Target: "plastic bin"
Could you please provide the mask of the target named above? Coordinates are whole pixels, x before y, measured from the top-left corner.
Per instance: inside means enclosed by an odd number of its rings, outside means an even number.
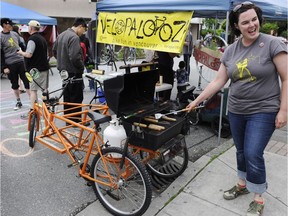
[[[106,100],[102,91],[101,88],[98,88],[97,90],[97,94],[99,98],[99,102],[101,103],[105,103],[106,101]]]

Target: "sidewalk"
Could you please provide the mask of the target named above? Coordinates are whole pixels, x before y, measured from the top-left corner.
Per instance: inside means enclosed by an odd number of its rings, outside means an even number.
[[[179,177],[159,196],[153,199],[149,208],[144,215],[147,216],[155,215],[160,216],[189,216],[193,215],[198,216],[229,216],[246,215],[246,211],[253,198],[252,194],[241,196],[235,200],[227,201],[223,199],[223,191],[228,189],[236,183],[237,179],[235,153],[236,151],[231,138],[230,140],[203,156],[194,163],[189,162],[187,170]],[[268,188],[267,192],[263,195],[266,203],[263,216],[287,216],[287,210],[287,127],[276,130],[272,138],[265,151],[265,155],[267,174]],[[111,215],[96,201],[81,212],[76,216],[93,216],[97,211],[97,215],[105,216]]]

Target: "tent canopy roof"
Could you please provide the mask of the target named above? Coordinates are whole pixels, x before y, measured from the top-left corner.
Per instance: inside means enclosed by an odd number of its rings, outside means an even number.
[[[226,18],[226,11],[228,11],[230,7],[230,0],[213,1],[211,0],[120,0],[122,1],[116,0],[105,0],[99,1],[96,5],[96,10],[99,12],[104,11],[108,12],[139,11],[148,12],[148,11],[152,12],[159,11],[165,12],[180,11],[194,11],[193,17],[221,17]]]
[[[18,24],[25,24],[27,25],[30,20],[35,20],[39,21],[41,25],[57,25],[57,20],[54,18],[49,17],[30,10],[16,5],[1,1],[1,17],[4,18],[9,18],[14,22]]]
[[[251,0],[254,4],[261,8],[263,12],[263,17],[268,20],[287,20],[288,1],[288,0]],[[232,0],[233,5],[236,5],[244,1],[242,0]]]
[[[120,0],[101,0],[96,5],[96,11],[99,12],[103,11],[110,12],[122,12],[127,11],[132,12],[137,12],[141,11],[145,12],[152,11],[150,12],[160,11],[164,12],[181,11],[194,11],[193,17],[214,18],[226,18],[226,12],[230,10],[235,5],[245,1],[243,0],[220,0],[216,1],[210,0]],[[250,0],[262,9],[264,18],[274,20],[287,20],[287,7],[288,3],[287,0]]]

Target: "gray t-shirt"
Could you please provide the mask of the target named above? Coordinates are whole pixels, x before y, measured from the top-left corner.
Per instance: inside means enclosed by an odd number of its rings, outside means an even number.
[[[254,43],[248,47],[244,47],[241,39],[235,42],[226,49],[222,58],[221,57],[221,62],[226,66],[231,83],[230,87],[228,108],[230,112],[238,114],[250,114],[262,112],[278,112],[280,104],[280,90],[278,73],[272,59],[280,52],[287,52],[287,46],[280,40],[276,37],[260,33],[260,35]]]
[[[3,50],[5,59],[5,63],[8,65],[19,62],[24,62],[24,57],[21,55],[17,54],[18,48],[19,50],[20,37],[16,32],[12,31],[11,31],[8,33],[1,32],[1,49]]]
[[[26,52],[32,54],[32,56],[35,50],[36,46],[36,45],[34,41],[30,40],[29,40],[27,45]]]

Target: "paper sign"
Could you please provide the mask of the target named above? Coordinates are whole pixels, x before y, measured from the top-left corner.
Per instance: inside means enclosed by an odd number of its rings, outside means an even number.
[[[97,42],[103,43],[114,44],[122,46],[126,46],[167,52],[178,53],[182,51],[183,46],[193,12],[158,13],[137,13],[133,12],[129,13],[124,12],[114,13],[100,12],[98,21]]]

